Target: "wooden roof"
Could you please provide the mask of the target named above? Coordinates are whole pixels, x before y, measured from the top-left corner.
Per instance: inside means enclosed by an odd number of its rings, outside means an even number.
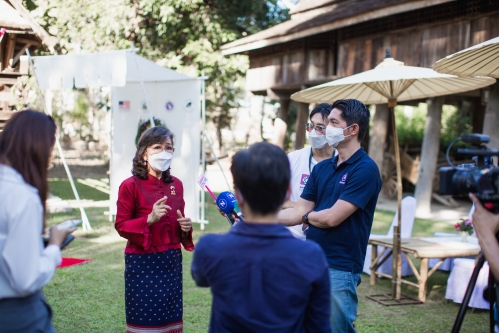
[[[328,5],[335,2],[340,2],[343,0],[300,0],[298,4],[292,9],[289,12],[292,16],[296,14],[308,11]]]
[[[347,26],[375,19],[439,4],[455,0],[373,0],[369,1],[349,0],[302,0],[293,10],[291,20],[287,21],[263,31],[227,44],[222,46],[223,54],[231,54],[240,53],[282,43],[341,28]]]
[[[22,4],[20,0],[0,0],[0,28],[6,28],[8,34],[10,29],[12,31],[21,31],[34,36],[45,45],[51,46],[57,43],[57,39],[49,34],[34,20],[26,9]]]

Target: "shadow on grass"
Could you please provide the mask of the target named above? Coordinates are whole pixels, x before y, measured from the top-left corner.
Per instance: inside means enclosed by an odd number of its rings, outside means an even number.
[[[125,324],[124,301],[124,264],[123,251],[125,247],[125,241],[117,237],[113,225],[104,214],[105,208],[86,208],[93,229],[89,236],[81,231],[76,232],[76,239],[62,254],[66,257],[91,258],[92,262],[57,270],[53,280],[43,289],[54,310],[54,324],[58,332],[124,332]],[[359,304],[359,315],[356,324],[359,332],[442,332],[450,331],[459,308],[458,304],[446,301],[444,297],[448,273],[440,271],[431,276],[428,282],[428,299],[425,304],[394,307],[386,307],[367,299],[365,295],[391,293],[391,280],[378,278],[377,285],[369,285],[369,276],[362,274],[363,281],[358,288]],[[190,270],[192,259],[192,253],[183,251],[184,332],[208,332],[212,297],[209,289],[197,287],[191,277]],[[207,204],[206,217],[210,222],[204,231],[195,223],[193,236],[196,243],[202,235],[209,233],[224,233],[230,229],[228,222],[217,211],[213,205]],[[488,311],[468,311],[462,327],[462,332],[487,332],[488,327]],[[436,231],[453,231],[453,226],[437,221],[416,219],[413,234],[417,236],[430,236]],[[394,212],[377,211],[372,233],[386,234],[394,215]],[[69,218],[74,218],[76,214],[57,214],[48,217],[48,225],[59,223]],[[418,293],[417,289],[403,284],[401,292],[416,297]]]

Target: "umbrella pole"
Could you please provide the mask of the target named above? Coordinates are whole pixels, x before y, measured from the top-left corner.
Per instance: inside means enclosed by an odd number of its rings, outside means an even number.
[[[400,158],[398,136],[396,126],[396,120],[394,107],[396,106],[396,100],[392,100],[390,99],[388,104],[392,118],[393,142],[396,162],[397,184],[397,224],[394,228],[393,237],[393,252],[392,275],[392,298],[399,300],[401,297],[401,270],[402,266],[401,247],[401,212],[402,190],[402,178]]]

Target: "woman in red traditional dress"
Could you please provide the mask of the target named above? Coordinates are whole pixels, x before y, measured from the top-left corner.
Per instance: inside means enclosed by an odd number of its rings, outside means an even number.
[[[182,314],[183,310],[182,295],[182,264],[181,243],[187,251],[194,251],[191,219],[184,216],[183,186],[181,181],[170,174],[170,164],[174,151],[173,133],[165,127],[157,126],[146,131],[139,140],[135,156],[133,160],[132,177],[123,181],[119,188],[115,228],[122,237],[128,240],[125,250],[125,301],[127,332],[154,332],[175,333],[183,331]]]

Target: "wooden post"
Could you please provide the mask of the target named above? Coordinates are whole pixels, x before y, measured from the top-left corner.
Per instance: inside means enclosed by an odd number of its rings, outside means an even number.
[[[394,148],[396,162],[397,184],[397,224],[394,228],[393,248],[392,291],[392,297],[395,299],[401,299],[401,269],[402,265],[401,250],[401,212],[402,190],[402,179],[400,158],[398,137],[397,133],[395,113],[394,108],[397,102],[395,99],[389,99],[388,105],[392,119],[392,125]]]
[[[499,126],[498,128],[499,120],[499,84],[497,80],[497,83],[492,86],[489,93],[489,97],[485,113],[482,133],[490,136],[490,142],[487,146],[491,149],[499,149]]]
[[[285,139],[286,135],[287,125],[288,112],[290,103],[290,99],[280,99],[280,108],[276,119],[274,123],[274,131],[272,141],[272,143],[280,147],[280,148],[284,148]]]
[[[297,150],[303,148],[305,143],[305,129],[304,125],[307,121],[309,113],[309,104],[305,103],[297,103],[299,104],[298,108],[295,129],[296,127],[296,138],[294,146],[294,149]]]
[[[377,259],[377,254],[378,246],[376,245],[372,245],[372,265]],[[370,284],[372,285],[376,284],[376,281],[377,277],[375,273],[376,269],[372,269],[370,275]]]
[[[14,55],[14,51],[16,42],[16,35],[14,34],[9,34],[5,36],[8,37],[6,45],[6,48],[4,56],[4,60],[5,64],[4,67],[7,68],[11,67],[14,65],[12,63]]]
[[[419,293],[418,297],[421,302],[425,302],[426,298],[427,286],[426,284],[428,276],[428,258],[422,258],[420,264],[420,278],[418,282],[419,286]]]
[[[387,104],[379,104],[375,106],[375,113],[373,121],[372,132],[369,139],[369,147],[368,151],[370,157],[374,160],[378,167],[381,174],[381,176],[383,171],[384,151],[387,134],[388,127],[389,111]]]
[[[425,127],[423,140],[421,148],[421,154],[419,176],[415,190],[415,197],[417,204],[416,212],[417,211],[419,215],[428,215],[432,212],[430,211],[433,188],[433,183],[436,170],[437,160],[439,152],[441,123],[442,107],[445,99],[442,95],[441,97],[429,98],[427,101],[427,106],[428,110]]]

